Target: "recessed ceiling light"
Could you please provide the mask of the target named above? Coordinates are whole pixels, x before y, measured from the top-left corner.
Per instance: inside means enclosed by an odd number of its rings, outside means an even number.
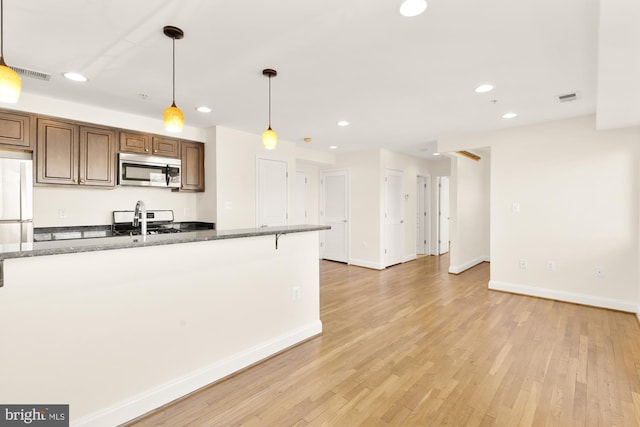
[[[509,119],[514,118],[518,116],[516,113],[512,112],[509,112],[502,115],[502,118],[507,119]]]
[[[87,78],[84,76],[78,73],[72,72],[66,72],[68,73],[64,73],[64,77],[70,80],[78,82],[86,82]]]
[[[209,113],[213,110],[212,109],[206,106],[201,106],[196,108],[196,110],[199,112],[205,113]]]
[[[484,93],[489,92],[494,89],[494,86],[490,84],[482,84],[475,88],[475,92],[478,93]]]
[[[337,146],[329,146],[329,150],[330,149],[334,150],[337,149]]]
[[[427,8],[427,4],[426,0],[405,0],[400,7],[400,14],[406,17],[414,17],[419,15],[423,13]]]
[[[349,125],[350,123],[348,121],[342,120],[337,123],[338,126],[344,127]]]
[[[432,156],[440,156],[440,153],[436,152],[432,154],[434,155]]]

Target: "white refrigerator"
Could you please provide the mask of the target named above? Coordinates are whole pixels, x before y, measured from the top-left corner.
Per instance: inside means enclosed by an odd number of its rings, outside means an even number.
[[[33,239],[33,181],[31,153],[0,151],[0,245],[31,243]]]

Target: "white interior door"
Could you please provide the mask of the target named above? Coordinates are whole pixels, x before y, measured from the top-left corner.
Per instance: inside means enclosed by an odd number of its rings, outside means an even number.
[[[258,158],[257,190],[257,227],[287,225],[288,221],[288,183],[287,162],[275,160]]]
[[[444,176],[442,177],[438,177],[439,182],[438,183],[438,254],[443,254],[449,252],[450,230],[450,209],[449,186],[449,177]]]
[[[307,178],[305,173],[297,170],[295,180],[292,219],[292,224],[307,224]]]
[[[321,212],[321,220],[325,225],[329,225],[331,229],[324,232],[322,242],[321,255],[323,259],[348,263],[348,236],[349,192],[349,171],[331,171],[329,172],[323,172],[321,180],[322,203]]]
[[[430,216],[429,213],[429,177],[419,176],[417,180],[417,184],[416,193],[417,197],[416,204],[416,254],[430,254],[429,240],[430,242],[429,233]]]
[[[403,208],[403,202],[402,181],[403,175],[401,171],[387,169],[385,172],[385,255],[385,267],[401,263],[403,259],[403,241],[404,231]]]

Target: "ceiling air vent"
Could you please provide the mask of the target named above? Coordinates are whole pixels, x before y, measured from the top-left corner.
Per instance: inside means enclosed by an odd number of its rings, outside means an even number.
[[[567,93],[569,94],[558,95],[557,98],[558,102],[562,102],[561,103],[565,102],[569,102],[573,101],[577,99],[577,93]]]
[[[52,75],[42,72],[14,66],[10,66],[10,68],[17,72],[19,75],[45,81],[50,81]]]

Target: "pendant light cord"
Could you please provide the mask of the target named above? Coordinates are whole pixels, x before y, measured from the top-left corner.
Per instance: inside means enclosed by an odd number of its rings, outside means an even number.
[[[173,85],[172,100],[172,104],[175,108],[175,37],[172,37],[173,43],[173,66],[172,71],[173,69],[173,82],[172,87]]]
[[[3,0],[0,0],[0,58],[2,58],[3,58],[3,43],[4,39],[3,30],[3,15],[4,17],[3,10]],[[2,60],[4,63],[3,59]]]
[[[269,75],[269,102],[268,115],[269,129],[271,129],[271,75]]]

